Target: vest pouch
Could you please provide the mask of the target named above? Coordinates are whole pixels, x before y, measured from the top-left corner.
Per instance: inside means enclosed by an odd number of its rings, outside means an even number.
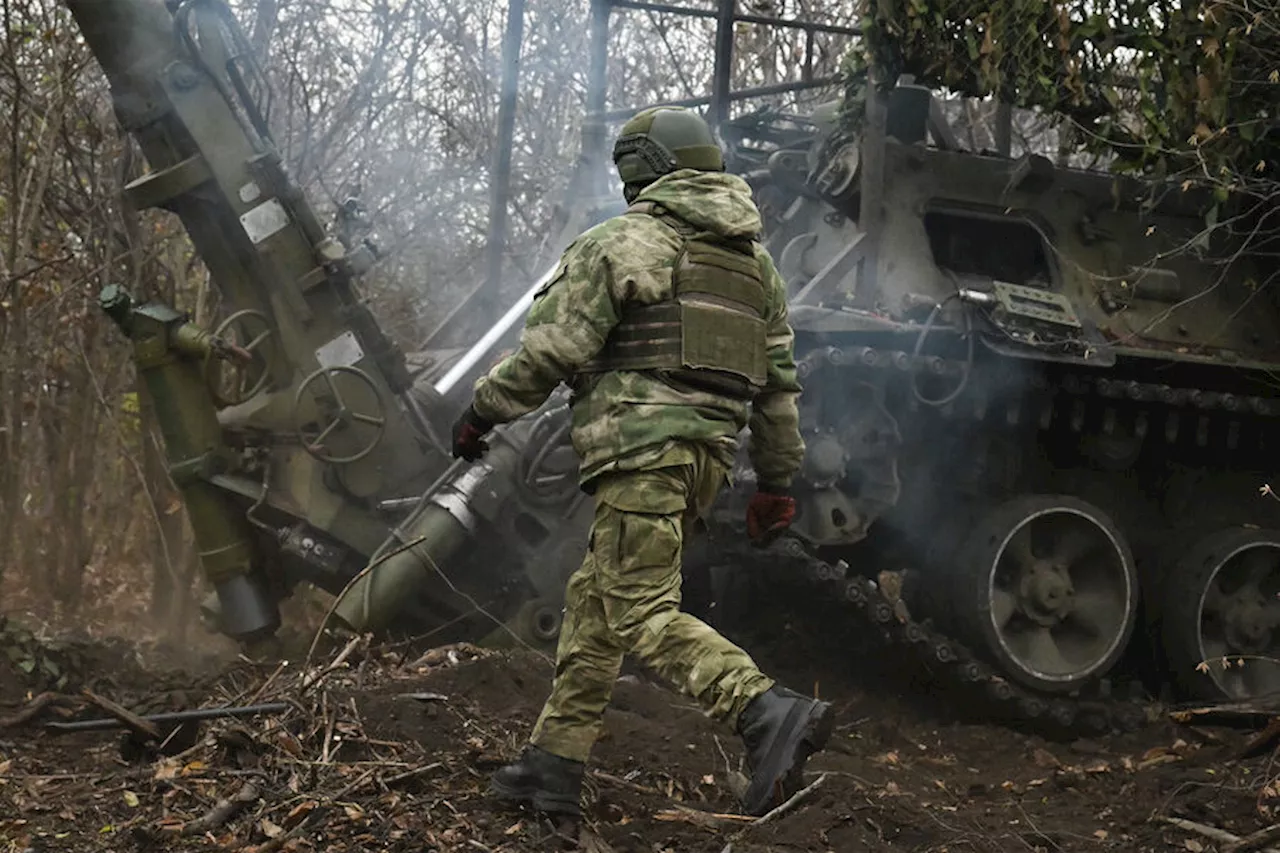
[[[693,370],[714,370],[744,378],[751,386],[764,387],[767,378],[766,323],[762,318],[721,306],[686,298],[680,300],[681,367]]]

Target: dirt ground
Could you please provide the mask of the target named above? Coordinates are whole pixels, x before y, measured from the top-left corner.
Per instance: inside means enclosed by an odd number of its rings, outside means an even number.
[[[619,683],[587,784],[587,819],[581,827],[557,826],[533,814],[498,806],[484,795],[488,774],[517,753],[549,688],[551,664],[533,651],[495,653],[460,645],[425,652],[352,643],[337,668],[338,646],[320,650],[304,673],[305,649],[294,650],[292,662],[234,660],[213,673],[149,672],[123,644],[70,659],[55,701],[25,723],[13,719],[50,680],[21,653],[0,658],[0,741],[0,851],[140,851],[159,850],[502,851],[510,853],[571,849],[633,853],[746,853],[816,851],[1217,851],[1223,843],[1163,821],[1177,817],[1243,836],[1271,824],[1273,756],[1236,760],[1252,731],[1160,721],[1137,733],[1094,740],[1052,743],[972,719],[903,662],[812,621],[780,618],[741,639],[766,668],[797,689],[818,693],[835,704],[840,722],[828,750],[810,761],[809,777],[822,783],[791,812],[763,825],[737,815],[731,780],[743,753],[733,733],[703,716],[686,700],[633,671]],[[122,747],[119,731],[53,735],[40,727],[59,716],[102,717],[79,690],[84,685],[140,713],[191,707],[283,701],[287,710],[238,720],[219,720],[173,736],[175,758]]]

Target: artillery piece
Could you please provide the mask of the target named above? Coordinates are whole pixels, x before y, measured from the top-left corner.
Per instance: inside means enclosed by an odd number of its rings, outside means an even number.
[[[576,459],[554,422],[565,401],[554,398],[538,415],[497,432],[493,455],[481,466],[454,465],[441,438],[453,413],[429,384],[417,380],[404,354],[386,337],[359,293],[359,276],[376,261],[374,246],[348,226],[338,238],[326,232],[306,197],[286,172],[255,94],[266,85],[236,20],[223,0],[70,0],[67,5],[108,78],[119,122],[139,143],[152,170],[125,188],[135,209],[162,208],[180,217],[222,298],[226,318],[213,330],[200,330],[170,306],[142,303],[113,287],[103,293],[103,306],[133,343],[136,363],[155,402],[173,478],[185,501],[206,578],[215,590],[204,611],[226,635],[250,642],[272,635],[279,626],[278,603],[301,581],[344,597],[336,615],[355,630],[401,627],[439,637],[470,636],[495,627],[474,606],[501,619],[523,618],[538,636],[555,636],[565,567],[576,563],[571,544],[546,534],[585,504],[576,487]],[[506,498],[514,494],[525,500],[521,513],[505,512]],[[338,212],[350,226],[351,205]]]
[[[1280,396],[1267,380],[1279,361],[1276,305],[1248,287],[1257,278],[1246,255],[1227,269],[1169,249],[1199,227],[1195,193],[1172,193],[1154,208],[1139,204],[1143,186],[1107,175],[1057,167],[1043,157],[960,150],[930,91],[906,81],[870,100],[867,126],[852,138],[835,134],[834,111],[726,119],[728,101],[782,90],[730,93],[726,77],[732,42],[718,39],[715,92],[707,98],[734,168],[752,183],[766,217],[766,241],[791,289],[807,448],[794,535],[763,556],[717,534],[715,559],[766,572],[798,564],[815,583],[1020,714],[1072,724],[1140,636],[1150,638],[1161,669],[1200,695],[1245,697],[1280,687],[1274,630],[1280,623],[1280,503],[1258,499],[1266,442],[1274,439]],[[495,434],[492,452],[478,465],[452,464],[440,439],[490,355],[513,340],[538,281],[467,351],[426,353],[416,375],[359,301],[357,278],[373,259],[364,244],[329,238],[284,170],[250,92],[255,66],[221,0],[67,0],[111,83],[121,124],[139,140],[153,171],[128,189],[136,207],[162,207],[179,214],[231,311],[211,335],[166,306],[136,306],[116,292],[106,305],[135,344],[218,603],[221,630],[246,639],[273,633],[277,601],[301,581],[340,596],[335,613],[349,628],[469,636],[491,630],[490,613],[528,641],[551,643],[558,632],[562,587],[583,549],[590,506],[578,489],[564,396]],[[619,7],[685,13],[634,0],[596,0],[591,21],[592,74],[583,162],[589,178],[603,173],[605,122],[632,112],[604,110],[609,13]],[[736,534],[751,478],[745,467],[716,509],[711,532]],[[908,568],[901,600],[849,569],[888,560]],[[565,221],[560,243],[614,210],[602,205]],[[725,0],[720,26],[761,16],[739,16]],[[839,27],[773,22],[840,33]],[[831,83],[807,78],[793,89]]]

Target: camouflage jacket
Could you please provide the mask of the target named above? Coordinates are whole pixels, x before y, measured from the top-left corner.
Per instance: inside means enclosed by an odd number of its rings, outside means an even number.
[[[629,214],[614,217],[586,231],[568,247],[547,285],[535,296],[518,349],[476,382],[473,404],[478,415],[496,423],[509,422],[539,407],[562,380],[574,388],[572,441],[581,458],[581,478],[584,484],[606,471],[643,469],[659,462],[669,464],[681,440],[702,443],[727,467],[732,466],[742,428],[750,426],[749,458],[760,482],[788,487],[803,458],[804,446],[798,427],[797,398],[799,393],[784,283],[767,251],[757,243],[756,250],[767,288],[767,385],[750,404],[702,391],[673,387],[652,372],[618,371],[579,377],[577,371],[599,352],[627,303],[652,304],[672,297],[672,270],[682,240],[671,227],[653,216]],[[758,235],[763,225],[746,182],[731,174],[679,170],[649,185],[635,201],[653,201],[692,225],[728,236]]]

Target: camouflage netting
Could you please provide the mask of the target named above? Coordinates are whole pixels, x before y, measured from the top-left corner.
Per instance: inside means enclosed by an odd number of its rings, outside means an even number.
[[[1078,148],[1107,155],[1114,170],[1211,186],[1217,201],[1209,215],[1216,219],[1220,202],[1269,200],[1274,207],[1280,168],[1280,0],[1217,2],[1130,0],[1126,2],[1045,2],[1034,0],[863,0],[863,45],[846,59],[845,117],[850,128],[862,120],[870,67],[881,84],[890,84],[902,74],[914,75],[917,83],[968,97],[998,96],[1003,102],[1061,116],[1075,125],[1070,137]]]

